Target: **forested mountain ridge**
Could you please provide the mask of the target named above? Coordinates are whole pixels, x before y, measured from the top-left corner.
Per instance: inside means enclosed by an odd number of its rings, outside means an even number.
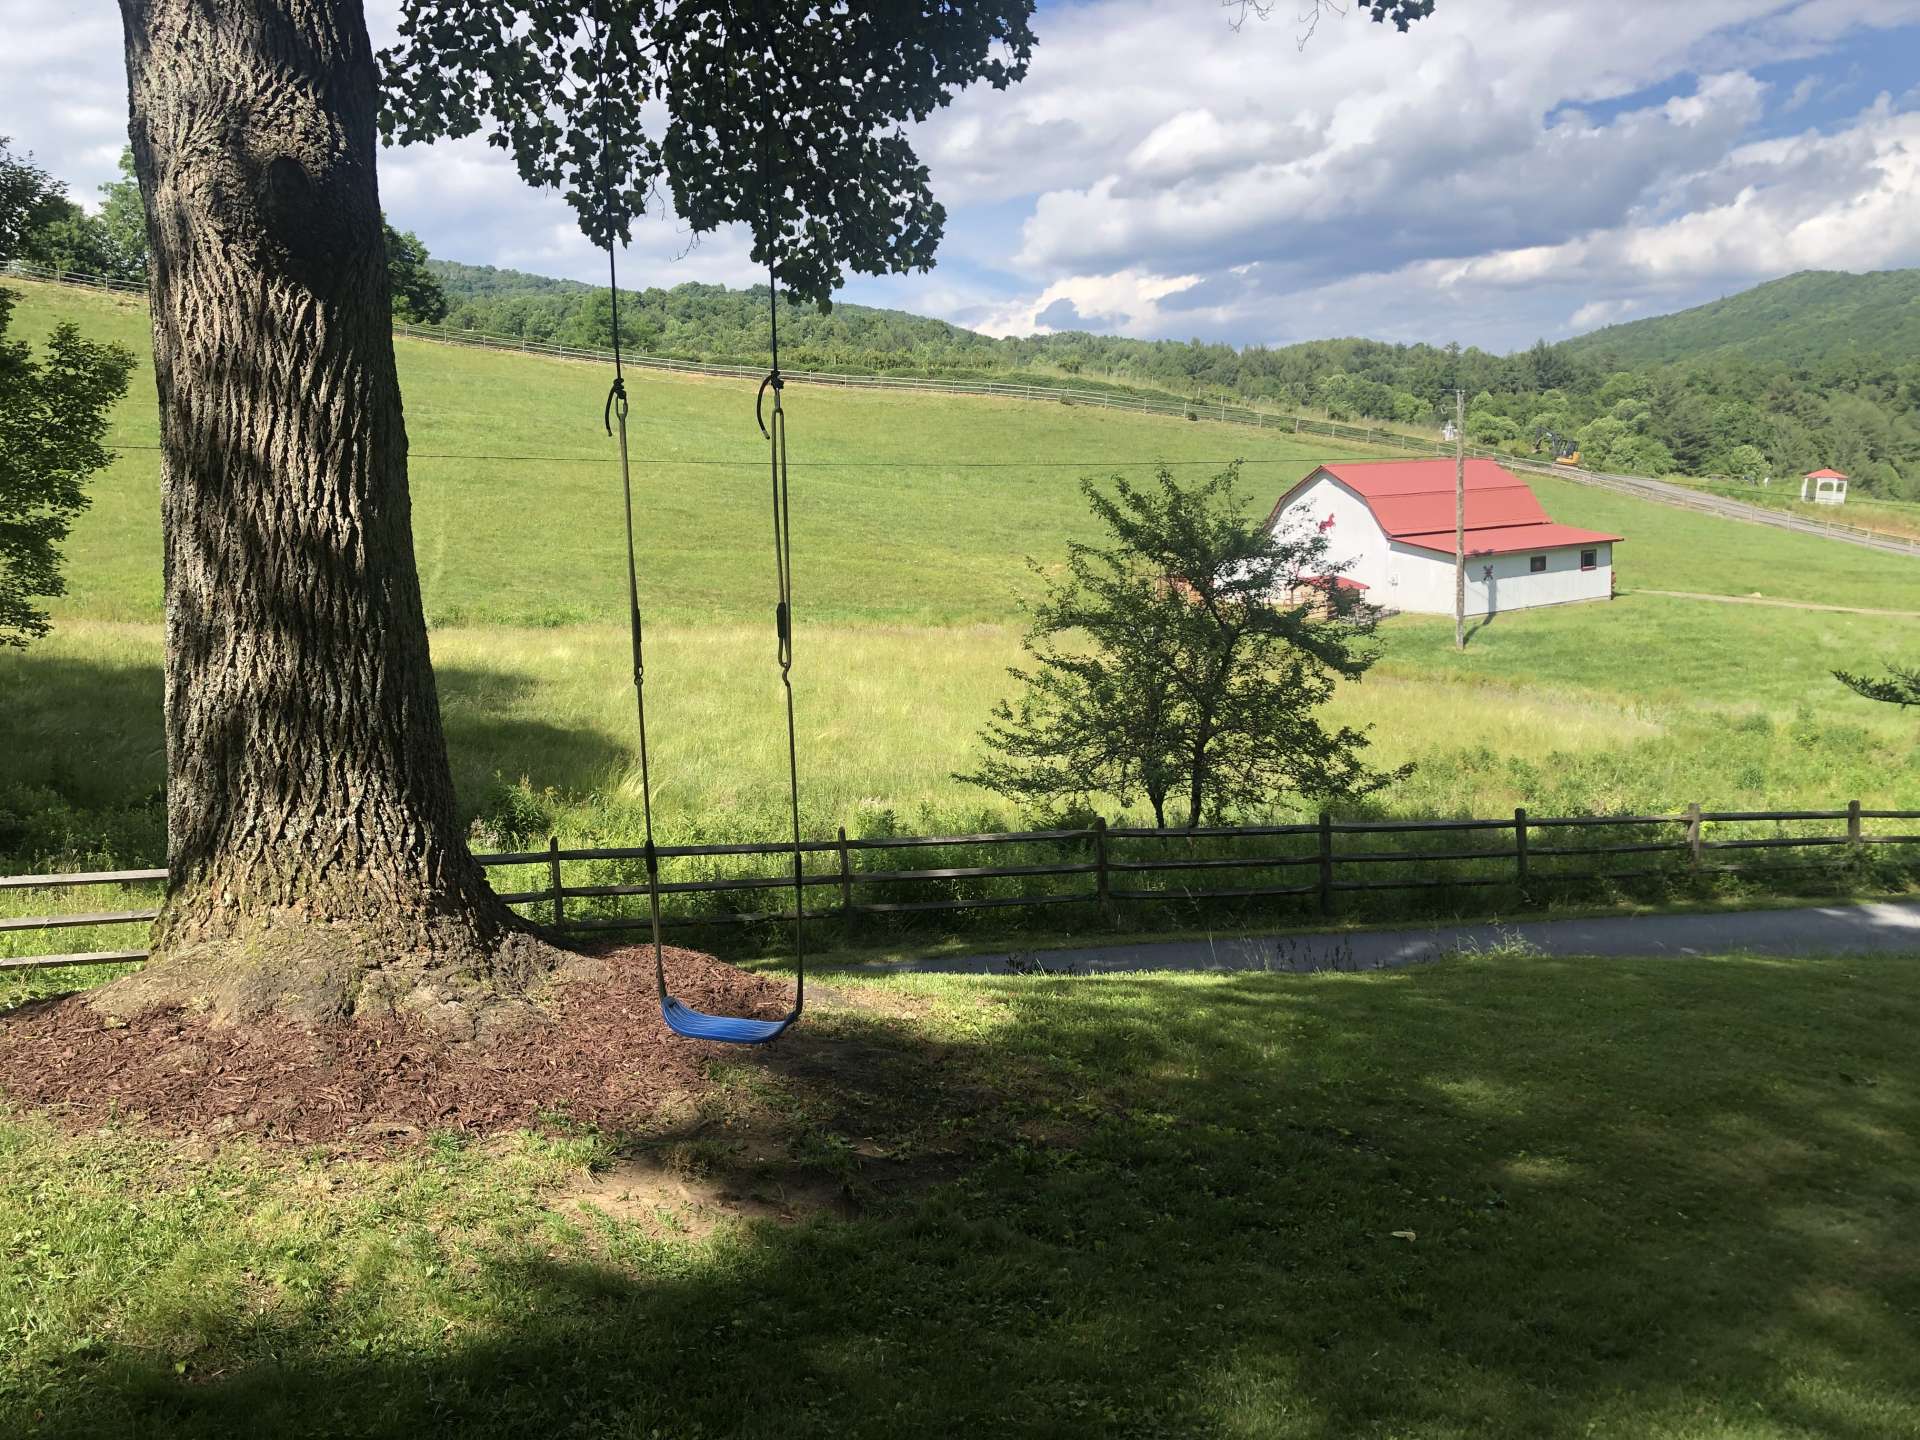
[[[1920,268],[1855,274],[1832,271],[1802,271],[1691,309],[1605,327],[1565,342],[1572,353],[1606,355],[1619,364],[1658,364],[1736,353],[1754,360],[1817,366],[1846,356],[1867,355],[1890,361],[1920,361]]]
[[[1450,414],[1456,385],[1470,396],[1468,431],[1478,444],[1526,452],[1571,439],[1590,465],[1624,471],[1787,479],[1828,464],[1849,473],[1863,493],[1920,500],[1920,269],[1860,276],[1808,271],[1705,306],[1503,356],[1475,348],[1338,339],[1271,347],[1142,340],[1080,332],[997,339],[906,312],[842,303],[828,313],[782,307],[782,358],[795,369],[964,377],[995,377],[1131,387],[1198,399],[1232,399],[1284,409],[1319,409],[1338,419],[1379,419],[1436,427]],[[555,343],[605,347],[612,338],[611,305],[602,286],[432,260],[451,307],[449,325]],[[621,294],[622,343],[646,354],[750,365],[765,362],[766,291],[692,283]]]

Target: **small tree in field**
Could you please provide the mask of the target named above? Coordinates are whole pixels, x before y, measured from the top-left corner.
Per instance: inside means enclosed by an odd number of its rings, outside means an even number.
[[[72,325],[60,325],[47,341],[44,358],[36,360],[26,344],[4,340],[15,294],[0,289],[0,645],[23,646],[47,632],[49,616],[32,602],[65,592],[58,545],[66,537],[72,517],[88,505],[83,483],[112,458],[101,444],[110,410],[126,389],[134,357],[122,347],[86,342]]]
[[[1345,566],[1332,560],[1326,535],[1317,528],[1250,522],[1235,466],[1202,482],[1183,484],[1164,468],[1149,489],[1116,480],[1110,494],[1088,481],[1082,489],[1107,534],[1107,544],[1071,544],[1064,577],[1049,583],[1025,640],[1033,665],[1009,671],[1022,687],[1016,699],[999,703],[982,735],[989,756],[976,772],[961,777],[1036,809],[1082,806],[1105,794],[1127,804],[1143,794],[1163,828],[1171,804],[1186,825],[1270,806],[1285,793],[1321,800],[1379,790],[1408,771],[1374,772],[1364,764],[1365,731],[1324,725],[1316,714],[1341,679],[1358,680],[1372,664],[1375,615],[1339,577]]]

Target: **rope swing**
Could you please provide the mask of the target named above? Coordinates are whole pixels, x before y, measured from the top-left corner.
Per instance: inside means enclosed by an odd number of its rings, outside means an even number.
[[[755,419],[769,444],[776,582],[776,657],[784,692],[792,843],[795,991],[792,1009],[779,1021],[712,1014],[695,1009],[670,994],[664,970],[658,855],[654,837],[645,696],[643,629],[638,592],[633,500],[627,431],[628,403],[622,365],[610,171],[606,158],[613,142],[605,89],[605,28],[596,12],[594,23],[603,150],[602,187],[608,221],[606,238],[613,333],[614,374],[602,419],[610,436],[617,432],[624,507],[630,630],[643,802],[644,850],[658,998],[664,1023],[675,1033],[688,1038],[749,1045],[773,1041],[800,1019],[804,1004],[804,873],[798,797],[797,739],[792,679],[792,611],[787,444],[778,353],[777,280],[771,242],[768,246],[770,369],[756,396]],[[772,392],[771,424],[764,415],[764,400]]]

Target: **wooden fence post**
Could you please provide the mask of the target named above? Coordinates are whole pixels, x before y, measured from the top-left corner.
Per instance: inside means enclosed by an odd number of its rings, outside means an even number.
[[[1686,814],[1686,840],[1689,850],[1689,868],[1696,871],[1700,868],[1702,857],[1702,836],[1701,803],[1695,802],[1689,805]]]
[[[1318,891],[1319,904],[1322,915],[1331,915],[1333,907],[1333,874],[1332,823],[1330,813],[1323,810],[1319,816]]]
[[[1517,807],[1514,812],[1516,872],[1518,884],[1524,892],[1528,882],[1529,867],[1528,846],[1527,813],[1525,807]]]
[[[837,841],[840,869],[839,875],[842,905],[843,935],[850,938],[853,922],[850,862],[850,852],[845,826],[837,828]]]
[[[550,884],[552,889],[553,927],[558,931],[564,924],[564,904],[560,860],[560,849],[556,835],[550,835],[549,860]]]
[[[1847,836],[1849,861],[1858,868],[1864,858],[1864,847],[1862,833],[1861,800],[1855,799],[1848,802],[1847,817]]]
[[[1092,827],[1096,869],[1096,898],[1103,919],[1112,927],[1118,922],[1111,894],[1107,824],[1103,816],[1095,816]]]

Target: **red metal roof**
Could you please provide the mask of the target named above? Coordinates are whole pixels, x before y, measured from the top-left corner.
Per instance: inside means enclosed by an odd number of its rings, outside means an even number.
[[[1393,540],[1451,555],[1454,551],[1456,499],[1455,463],[1452,459],[1334,462],[1320,467],[1280,497],[1267,523],[1274,524],[1292,496],[1318,474],[1327,473],[1360,496],[1384,531]],[[1525,481],[1489,458],[1466,459],[1464,470],[1466,544],[1469,554],[1498,554],[1617,541],[1624,537],[1553,523]]]
[[[1455,461],[1451,459],[1425,459],[1363,462],[1332,462],[1321,467],[1370,500],[1378,497],[1444,491],[1451,497],[1455,486]],[[1491,459],[1475,457],[1464,461],[1464,478],[1470,501],[1474,490],[1525,487],[1526,483]]]
[[[1804,478],[1809,479],[1830,479],[1845,480],[1849,478],[1844,474],[1830,468],[1824,468],[1813,472],[1809,472]]]
[[[1456,501],[1451,479],[1445,491],[1395,495],[1368,499],[1369,507],[1383,529],[1394,538],[1441,529],[1454,529]],[[1467,529],[1546,523],[1550,520],[1529,488],[1521,483],[1510,487],[1488,487],[1467,490],[1465,512]]]
[[[1468,555],[1510,554],[1620,541],[1623,537],[1550,522],[1534,524],[1469,528],[1465,534]],[[1455,554],[1455,531],[1449,527],[1446,531],[1397,535],[1393,538],[1401,543],[1449,555]]]

